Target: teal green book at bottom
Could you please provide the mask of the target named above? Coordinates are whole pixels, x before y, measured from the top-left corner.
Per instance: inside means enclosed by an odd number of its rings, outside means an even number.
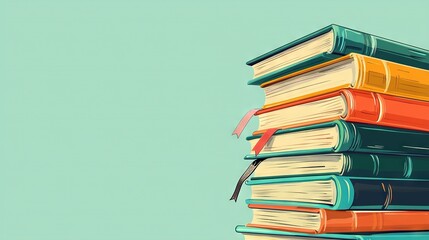
[[[246,240],[284,240],[289,239],[293,240],[318,239],[347,239],[370,240],[388,240],[392,239],[397,240],[404,239],[421,240],[425,240],[429,239],[429,231],[415,232],[406,232],[388,233],[366,234],[308,234],[295,232],[291,232],[272,230],[259,228],[247,227],[242,225],[238,225],[235,229],[237,233],[240,233],[244,235]]]

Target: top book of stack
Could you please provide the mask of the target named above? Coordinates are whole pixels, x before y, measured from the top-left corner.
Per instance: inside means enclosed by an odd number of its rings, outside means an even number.
[[[351,53],[356,53],[390,61],[418,68],[429,69],[429,50],[424,49],[351,29],[336,25],[331,25],[291,42],[247,62],[246,64],[253,67],[254,71],[254,78],[247,83],[250,85],[259,85],[297,71],[332,60]]]

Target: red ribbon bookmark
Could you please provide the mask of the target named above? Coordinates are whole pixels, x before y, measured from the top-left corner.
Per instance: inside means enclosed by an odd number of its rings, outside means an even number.
[[[250,120],[259,109],[252,109],[247,112],[240,121],[233,132],[232,135],[237,135],[237,138],[239,138],[242,132]]]
[[[257,156],[262,150],[266,144],[271,138],[273,135],[278,129],[279,128],[273,128],[266,130],[259,140],[253,148],[252,150],[255,151],[255,156]]]

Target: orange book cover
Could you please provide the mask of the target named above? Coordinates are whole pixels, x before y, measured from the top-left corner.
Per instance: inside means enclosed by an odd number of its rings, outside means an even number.
[[[280,129],[290,128],[325,122],[341,119],[346,121],[400,128],[423,131],[429,131],[429,102],[406,98],[403,98],[385,94],[353,89],[342,89],[337,91],[297,101],[259,110],[255,115],[261,115],[265,113],[312,102],[338,96],[343,96],[347,105],[347,112],[345,116],[339,116],[327,118],[321,118],[314,120],[304,120],[296,124],[289,124],[277,127]],[[260,134],[266,131],[264,128],[254,132],[254,134]]]
[[[248,227],[254,227],[285,231],[301,232],[313,234],[330,233],[372,232],[384,232],[407,231],[418,231],[429,230],[429,211],[344,211],[340,211],[324,209],[319,209],[289,206],[271,205],[249,204],[249,208],[256,209],[264,209],[284,211],[296,211],[320,214],[320,228],[315,230],[304,228],[281,226],[254,224],[247,224]]]

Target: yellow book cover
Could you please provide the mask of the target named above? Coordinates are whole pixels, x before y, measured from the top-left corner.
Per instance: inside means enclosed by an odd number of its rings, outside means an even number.
[[[266,97],[266,101],[263,108],[267,108],[308,98],[335,91],[346,88],[351,88],[408,98],[426,101],[429,101],[429,70],[426,70],[358,54],[353,53],[343,57],[296,72],[278,78],[263,84],[261,86],[265,91]]]

